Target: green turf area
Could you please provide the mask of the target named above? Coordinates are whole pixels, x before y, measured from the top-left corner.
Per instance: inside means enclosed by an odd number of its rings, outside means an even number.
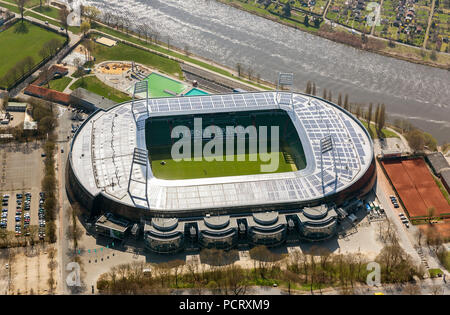
[[[153,44],[132,36],[130,34],[126,34],[120,31],[116,30],[100,25],[93,23],[92,28],[94,31],[97,30],[121,39],[143,46],[165,54],[196,64],[202,67],[224,75],[230,77],[232,77],[239,80],[250,84],[266,90],[270,89],[254,82],[251,82],[242,78],[235,77],[228,71],[217,67],[205,62],[199,60],[171,50],[166,49],[162,46]]]
[[[100,81],[97,77],[93,76],[84,77],[79,79],[73,83],[70,87],[71,90],[75,90],[76,88],[81,87],[92,92],[118,103],[127,101],[131,99],[128,95],[109,86]]]
[[[46,17],[36,13],[32,11],[27,11],[24,16],[28,16],[33,17],[44,22],[46,21],[50,24],[58,27],[62,27],[61,23],[58,22],[51,19],[46,18]],[[69,26],[68,30],[75,34],[79,34],[80,32],[80,27],[73,26]]]
[[[19,8],[18,10],[17,6],[7,4],[3,3],[0,3],[0,6],[5,8],[11,11],[12,12],[19,13]]]
[[[28,0],[26,4],[25,3],[25,8],[30,8],[36,6],[37,6],[41,3],[40,2],[39,0]],[[10,3],[12,3],[13,5],[17,5],[17,4],[15,0],[2,0]],[[42,1],[43,3],[46,1]]]
[[[172,91],[177,94],[179,94],[186,89],[186,86],[181,83],[156,73],[152,73],[145,79],[148,83],[149,87],[149,92],[151,97],[167,97],[174,96],[171,94],[164,91],[166,90]]]
[[[7,47],[7,49],[0,49],[0,60],[8,62],[0,62],[0,78],[4,76],[8,70],[12,68],[15,64],[28,56],[31,56],[36,64],[40,62],[42,58],[39,56],[39,52],[45,43],[54,38],[60,40],[62,46],[64,42],[64,37],[40,27],[26,21],[22,23],[20,21],[0,34],[0,47]]]
[[[428,270],[431,278],[439,277],[438,276],[438,274],[441,274],[442,276],[443,273],[441,269],[437,268],[433,269],[430,269]]]
[[[44,6],[42,7],[38,7],[33,9],[33,11],[37,12],[44,15],[51,17],[51,18],[59,20],[59,14],[60,10],[56,8],[48,6]]]
[[[256,161],[250,161],[250,154],[238,155],[228,156],[234,159],[234,161],[226,161],[224,156],[224,161],[181,161],[177,162],[171,159],[152,160],[152,171],[155,177],[162,179],[170,179],[168,180],[179,179],[206,178],[213,177],[230,176],[249,175],[262,173],[261,170],[261,165],[268,164],[268,162],[264,162],[259,159]],[[291,164],[287,163],[284,158],[282,152],[278,152],[279,165],[277,170],[271,173],[289,172],[293,170]],[[243,161],[237,161],[238,157],[245,160]],[[164,166],[160,163],[164,161]]]
[[[96,58],[96,63],[100,63],[104,61],[113,60],[131,60],[141,64],[156,68],[163,72],[182,78],[182,72],[180,66],[177,62],[153,53],[140,49],[121,43],[119,43],[113,47],[109,47],[95,43],[94,46],[94,52],[93,54]]]
[[[146,141],[154,177],[171,180],[180,179],[202,178],[274,173],[296,171],[306,167],[306,161],[301,143],[295,128],[286,112],[282,110],[226,113],[205,114],[190,116],[153,117],[146,120]],[[212,125],[218,126],[225,132],[227,127],[243,126],[245,128],[252,126],[256,128],[258,136],[262,126],[267,126],[268,151],[272,160],[262,160],[260,155],[249,152],[250,138],[247,133],[244,142],[246,151],[238,152],[236,144],[244,138],[228,134],[227,139],[234,141],[234,150],[231,154],[226,152],[227,145],[225,140],[220,136],[223,152],[215,160],[209,160],[204,157],[199,161],[192,159],[176,161],[172,158],[171,152],[174,143],[178,142],[179,138],[171,139],[171,130],[178,126],[185,126],[194,132],[194,118],[202,118],[202,129]],[[279,128],[279,146],[271,142],[271,132],[273,125]],[[206,146],[211,145],[210,138],[204,138],[202,142],[202,152],[209,152]],[[190,156],[195,157],[195,145],[192,138]],[[272,164],[276,166],[269,170],[262,170],[261,166]]]
[[[63,92],[64,90],[69,84],[72,80],[71,78],[67,77],[63,77],[58,79],[52,80],[49,82],[50,86],[51,89]]]
[[[383,136],[386,138],[399,138],[398,134],[392,131],[385,128],[383,128],[382,131]],[[378,139],[378,137],[374,123],[371,123],[369,132],[373,138],[374,139]],[[367,130],[368,125],[366,120],[360,120],[361,122]]]

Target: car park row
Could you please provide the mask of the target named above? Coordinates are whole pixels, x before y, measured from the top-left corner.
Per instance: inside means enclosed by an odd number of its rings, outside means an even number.
[[[20,193],[16,193],[16,206],[14,218],[15,226],[14,230],[17,237],[22,235],[27,236],[31,236],[30,229],[31,218],[30,214],[31,204],[31,199],[32,195],[29,191],[24,194]],[[42,191],[40,194],[38,217],[39,215],[39,238],[42,239],[45,237],[45,211],[44,207],[45,195]],[[7,229],[8,223],[8,209],[10,198],[10,194],[4,194],[2,198],[2,211],[1,215],[0,228]]]

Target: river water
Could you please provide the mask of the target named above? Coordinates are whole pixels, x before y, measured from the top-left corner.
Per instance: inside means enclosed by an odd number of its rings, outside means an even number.
[[[332,91],[335,100],[339,93],[348,94],[350,102],[373,103],[385,103],[391,121],[397,118],[407,118],[416,126],[433,134],[439,142],[450,141],[450,71],[415,64],[359,50],[318,37],[268,20],[211,0],[85,0],[86,3],[95,5],[103,11],[108,10],[128,15],[138,23],[145,21],[154,25],[160,31],[160,40],[165,40],[169,35],[171,44],[183,48],[188,45],[190,51],[196,54],[233,68],[240,62],[245,68],[252,67],[254,75],[259,74],[262,78],[275,83],[278,72],[293,72],[295,76],[295,90],[304,91],[307,80],[314,81],[319,89],[317,95],[321,96],[323,87]]]

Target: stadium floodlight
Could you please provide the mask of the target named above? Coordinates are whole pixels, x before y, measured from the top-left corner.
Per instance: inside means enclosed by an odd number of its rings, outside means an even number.
[[[279,73],[278,78],[277,86],[277,90],[279,90],[279,87],[283,85],[287,85],[289,86],[293,85],[293,73]]]
[[[279,105],[292,105],[292,109],[294,110],[293,105],[293,98],[292,93],[288,93],[290,94],[286,102],[286,97],[279,92],[280,85],[281,86],[292,86],[293,84],[293,73],[279,73],[278,77],[277,86],[277,97],[279,100]]]
[[[145,93],[145,105],[147,113],[147,117],[148,115],[148,96],[149,98],[148,91],[148,82],[144,80],[145,81],[140,81],[135,84],[134,87],[132,102],[132,111],[135,121],[136,121],[135,113],[134,112],[135,106],[136,96],[141,93]]]

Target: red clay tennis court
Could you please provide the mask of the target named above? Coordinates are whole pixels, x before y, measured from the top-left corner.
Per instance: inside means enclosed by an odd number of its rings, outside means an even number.
[[[450,206],[435,182],[426,165],[424,160],[420,158],[406,160],[392,160],[382,161],[382,164],[408,212],[410,217],[416,217],[427,216],[427,209],[431,207],[435,207],[435,215],[439,216],[443,214],[450,214]]]

